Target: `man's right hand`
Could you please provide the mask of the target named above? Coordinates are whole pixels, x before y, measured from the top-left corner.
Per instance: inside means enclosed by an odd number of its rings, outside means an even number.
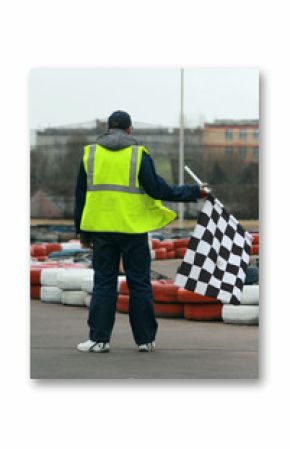
[[[200,185],[200,190],[199,197],[202,198],[202,199],[207,197],[207,196],[211,191],[212,190],[208,188],[208,184],[207,183],[203,183],[201,184]]]

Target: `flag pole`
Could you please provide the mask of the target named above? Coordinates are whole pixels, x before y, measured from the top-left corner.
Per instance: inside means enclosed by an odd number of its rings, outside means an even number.
[[[205,186],[203,185],[206,184],[202,182],[198,177],[188,166],[184,166],[184,170],[196,181],[199,186],[203,186],[203,189],[207,192],[209,193],[211,191]]]
[[[179,185],[184,185],[184,70],[185,69],[181,68],[180,89],[180,121],[179,144]],[[178,208],[179,226],[181,229],[184,225],[184,203],[178,203]]]

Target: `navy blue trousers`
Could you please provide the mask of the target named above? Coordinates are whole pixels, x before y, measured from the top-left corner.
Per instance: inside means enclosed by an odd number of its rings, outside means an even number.
[[[151,258],[147,233],[139,234],[129,234],[106,232],[93,233],[93,253],[94,287],[89,311],[88,324],[90,329],[89,338],[97,342],[109,342],[112,334],[115,318],[117,295],[117,282],[121,255],[129,289],[129,319],[134,339],[137,345],[144,344],[155,340],[158,325],[155,317],[153,305],[153,295],[150,276]]]

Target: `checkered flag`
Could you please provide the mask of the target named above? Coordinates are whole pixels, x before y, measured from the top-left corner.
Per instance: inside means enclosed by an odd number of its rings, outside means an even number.
[[[245,231],[237,220],[225,210],[220,201],[208,194],[203,208],[198,217],[197,224],[191,237],[183,260],[177,272],[174,284],[199,294],[212,297],[224,303],[239,304],[246,276],[246,270],[249,262],[252,237],[249,233]]]

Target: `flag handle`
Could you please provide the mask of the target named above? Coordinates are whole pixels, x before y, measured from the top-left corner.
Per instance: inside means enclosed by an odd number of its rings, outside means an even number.
[[[188,166],[184,166],[184,170],[196,181],[199,186],[205,185],[204,184],[200,179],[199,179],[197,175],[196,176]],[[203,187],[206,192],[209,193],[210,191],[207,187]]]

